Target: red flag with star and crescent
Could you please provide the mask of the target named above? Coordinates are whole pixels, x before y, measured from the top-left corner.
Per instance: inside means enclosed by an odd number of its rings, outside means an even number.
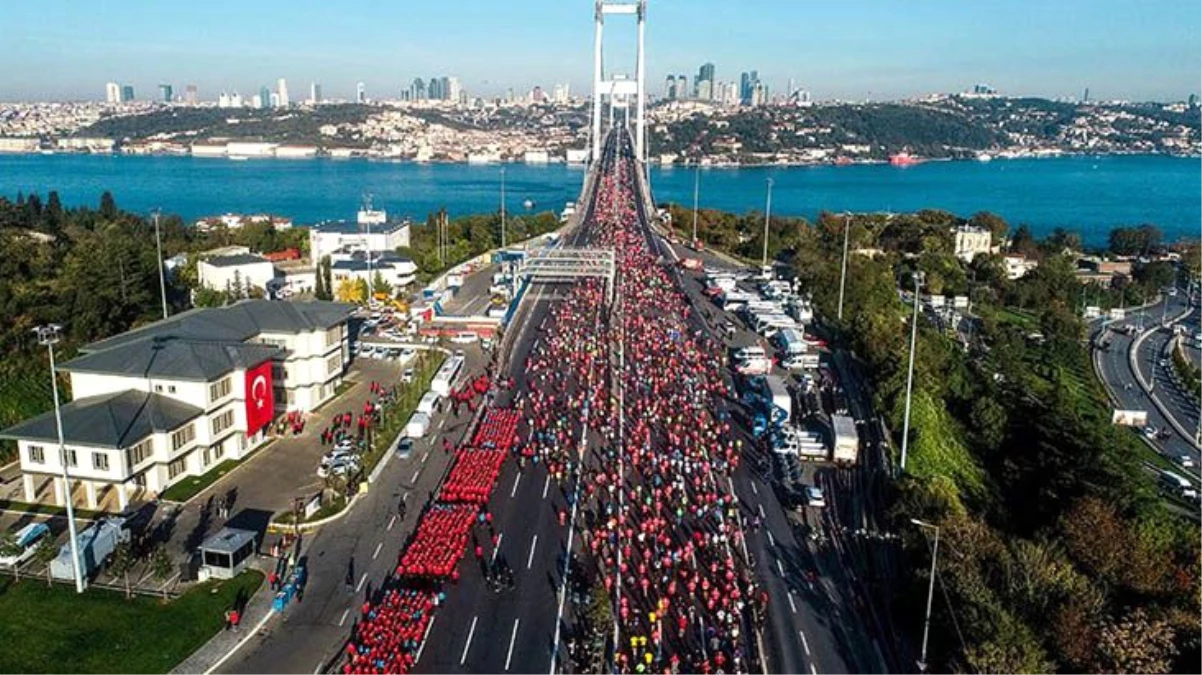
[[[269,360],[246,372],[245,391],[247,429],[247,437],[252,436],[265,426],[270,423],[274,415],[274,404],[272,382],[272,362]]]

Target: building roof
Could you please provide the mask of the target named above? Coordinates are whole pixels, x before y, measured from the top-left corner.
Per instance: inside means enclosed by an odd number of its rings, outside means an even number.
[[[100,373],[134,377],[182,380],[212,381],[236,369],[250,369],[283,352],[278,346],[254,343],[198,341],[166,335],[153,337],[148,341],[131,342],[83,355],[64,364],[60,369],[74,373]]]
[[[133,342],[141,342],[158,337],[174,337],[193,340],[220,342],[243,342],[261,333],[278,333],[293,334],[327,329],[347,320],[354,308],[351,304],[318,301],[306,302],[275,301],[260,299],[250,299],[222,308],[197,308],[125,333],[90,344],[80,350],[85,353],[97,352]]]
[[[211,266],[218,267],[232,267],[263,263],[270,263],[270,261],[260,256],[251,254],[237,254],[225,256],[215,256],[201,261]]]
[[[345,235],[367,235],[367,227],[354,221],[340,220],[320,222],[311,226],[311,231],[319,233],[335,233]],[[410,225],[408,220],[398,222],[392,221],[381,224],[372,224],[370,233],[374,235],[383,234],[390,234]]]
[[[201,551],[211,551],[232,554],[238,551],[249,542],[254,542],[257,536],[255,531],[223,527],[219,532],[205,540],[200,546]]]
[[[152,432],[170,432],[203,413],[202,409],[163,395],[135,390],[127,390],[76,400],[61,406],[64,442],[69,445],[117,448],[125,448],[134,445]],[[0,431],[0,438],[44,441],[57,444],[56,422],[53,410]]]

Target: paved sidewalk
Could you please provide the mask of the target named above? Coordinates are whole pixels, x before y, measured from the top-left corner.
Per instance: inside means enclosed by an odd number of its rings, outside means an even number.
[[[259,556],[256,560],[254,567],[264,574],[264,579],[258,590],[248,601],[243,611],[238,630],[224,630],[218,633],[199,649],[169,672],[173,674],[181,673],[206,673],[214,669],[227,659],[242,642],[250,639],[277,615],[271,610],[275,594],[271,590],[267,578],[273,565],[272,558]]]

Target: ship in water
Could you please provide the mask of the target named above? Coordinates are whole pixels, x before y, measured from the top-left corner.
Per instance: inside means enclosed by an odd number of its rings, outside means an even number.
[[[905,151],[902,151],[889,156],[890,165],[904,167],[919,164],[926,161],[922,158],[914,156]]]

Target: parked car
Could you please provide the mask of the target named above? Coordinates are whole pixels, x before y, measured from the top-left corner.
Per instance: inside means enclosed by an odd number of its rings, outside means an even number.
[[[401,378],[402,383],[410,383],[414,381],[415,374],[413,368],[406,368],[402,373]]]
[[[411,456],[414,446],[414,442],[413,438],[407,436],[400,439],[396,450],[397,456],[401,459],[407,459]]]
[[[339,476],[348,475],[358,470],[360,465],[359,461],[357,457],[352,456],[336,460],[327,465],[325,464],[319,466],[317,472],[318,478],[325,478],[329,476]]]
[[[0,556],[0,567],[16,568],[32,557],[50,534],[49,527],[44,523],[30,523],[23,527],[14,534],[15,544],[21,548],[21,552],[7,556]]]
[[[823,491],[818,486],[807,486],[804,491],[807,505],[816,508],[824,508],[826,507]]]
[[[351,446],[339,446],[334,449],[327,452],[321,459],[320,464],[324,465],[328,465],[340,460],[356,456],[355,455]]]

